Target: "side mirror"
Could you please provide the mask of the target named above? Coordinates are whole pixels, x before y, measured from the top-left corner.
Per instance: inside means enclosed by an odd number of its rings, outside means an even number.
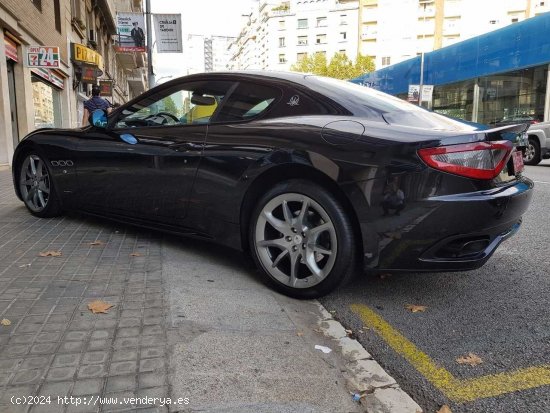
[[[99,128],[103,128],[103,129],[107,127],[107,115],[106,111],[101,109],[96,109],[98,110],[93,111],[90,116],[89,119],[89,123],[94,126]]]

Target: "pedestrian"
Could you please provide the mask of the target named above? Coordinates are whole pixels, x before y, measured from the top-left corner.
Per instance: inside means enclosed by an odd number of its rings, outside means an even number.
[[[133,29],[131,31],[131,37],[133,38],[134,44],[137,47],[144,47],[144,43],[145,37],[143,30],[139,27],[139,23],[137,22],[133,22],[132,25],[133,25]]]
[[[110,114],[111,106],[108,101],[99,96],[100,94],[100,87],[97,85],[92,85],[92,97],[85,102],[84,103],[84,110],[82,122],[82,126],[88,125],[90,115],[96,110],[104,110]]]
[[[399,188],[398,177],[394,177],[389,184],[387,184],[385,189],[383,193],[383,200],[381,204],[384,211],[383,215],[385,216],[389,214],[390,209],[395,211],[394,214],[396,215],[400,215],[400,212],[404,209],[405,205],[405,197],[403,191]]]

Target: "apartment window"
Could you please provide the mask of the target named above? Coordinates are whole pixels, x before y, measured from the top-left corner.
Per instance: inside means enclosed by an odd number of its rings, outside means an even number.
[[[346,14],[342,14],[341,16],[340,14],[340,25],[347,25],[347,16]]]
[[[316,20],[316,27],[326,27],[327,25],[327,18],[325,17],[318,17]]]
[[[308,19],[298,19],[297,23],[298,25],[298,29],[307,29],[308,27]]]
[[[299,36],[298,39],[298,45],[304,46],[308,45],[308,37],[306,36]]]
[[[390,65],[391,59],[391,57],[382,57],[382,65]]]
[[[519,19],[517,18],[513,18],[512,17],[511,22],[514,23],[518,22]]]
[[[316,44],[325,44],[326,42],[326,34],[320,34],[316,36]]]
[[[347,51],[344,49],[342,49],[338,51],[340,52],[338,53],[342,54],[347,55]]]
[[[287,62],[286,57],[286,55],[284,54],[279,54],[279,63],[282,64]]]
[[[306,58],[307,57],[307,53],[297,53],[297,62],[299,62]]]
[[[42,11],[42,1],[40,0],[31,0],[31,2],[38,10]]]
[[[280,37],[279,40],[279,47],[285,47],[285,39],[284,37]]]
[[[347,33],[345,32],[340,32],[340,36],[339,41],[346,41],[347,39]]]
[[[285,22],[284,20],[280,20],[279,23],[279,30],[285,30]]]
[[[497,22],[497,20],[491,20],[490,19],[489,24],[496,24]]]
[[[53,4],[54,8],[54,16],[55,28],[60,34],[62,30],[61,25],[61,18],[60,5],[60,1],[58,0],[54,0]]]

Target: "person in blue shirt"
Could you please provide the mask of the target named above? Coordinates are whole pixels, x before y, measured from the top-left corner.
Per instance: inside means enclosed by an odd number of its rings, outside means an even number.
[[[99,109],[104,110],[108,113],[110,112],[111,106],[107,100],[100,97],[100,87],[97,85],[92,85],[92,97],[85,102],[84,103],[84,110],[82,122],[82,126],[85,126],[89,124],[89,118],[90,114]]]

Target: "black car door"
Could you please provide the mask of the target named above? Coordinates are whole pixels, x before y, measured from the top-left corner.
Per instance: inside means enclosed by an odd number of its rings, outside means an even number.
[[[77,157],[77,171],[81,208],[110,215],[129,216],[150,221],[181,225],[187,212],[189,197],[204,146],[210,115],[216,109],[217,103],[231,86],[230,82],[216,82],[200,81],[183,84],[173,83],[156,93],[148,94],[115,114],[104,130],[93,126],[84,134],[78,146]]]

